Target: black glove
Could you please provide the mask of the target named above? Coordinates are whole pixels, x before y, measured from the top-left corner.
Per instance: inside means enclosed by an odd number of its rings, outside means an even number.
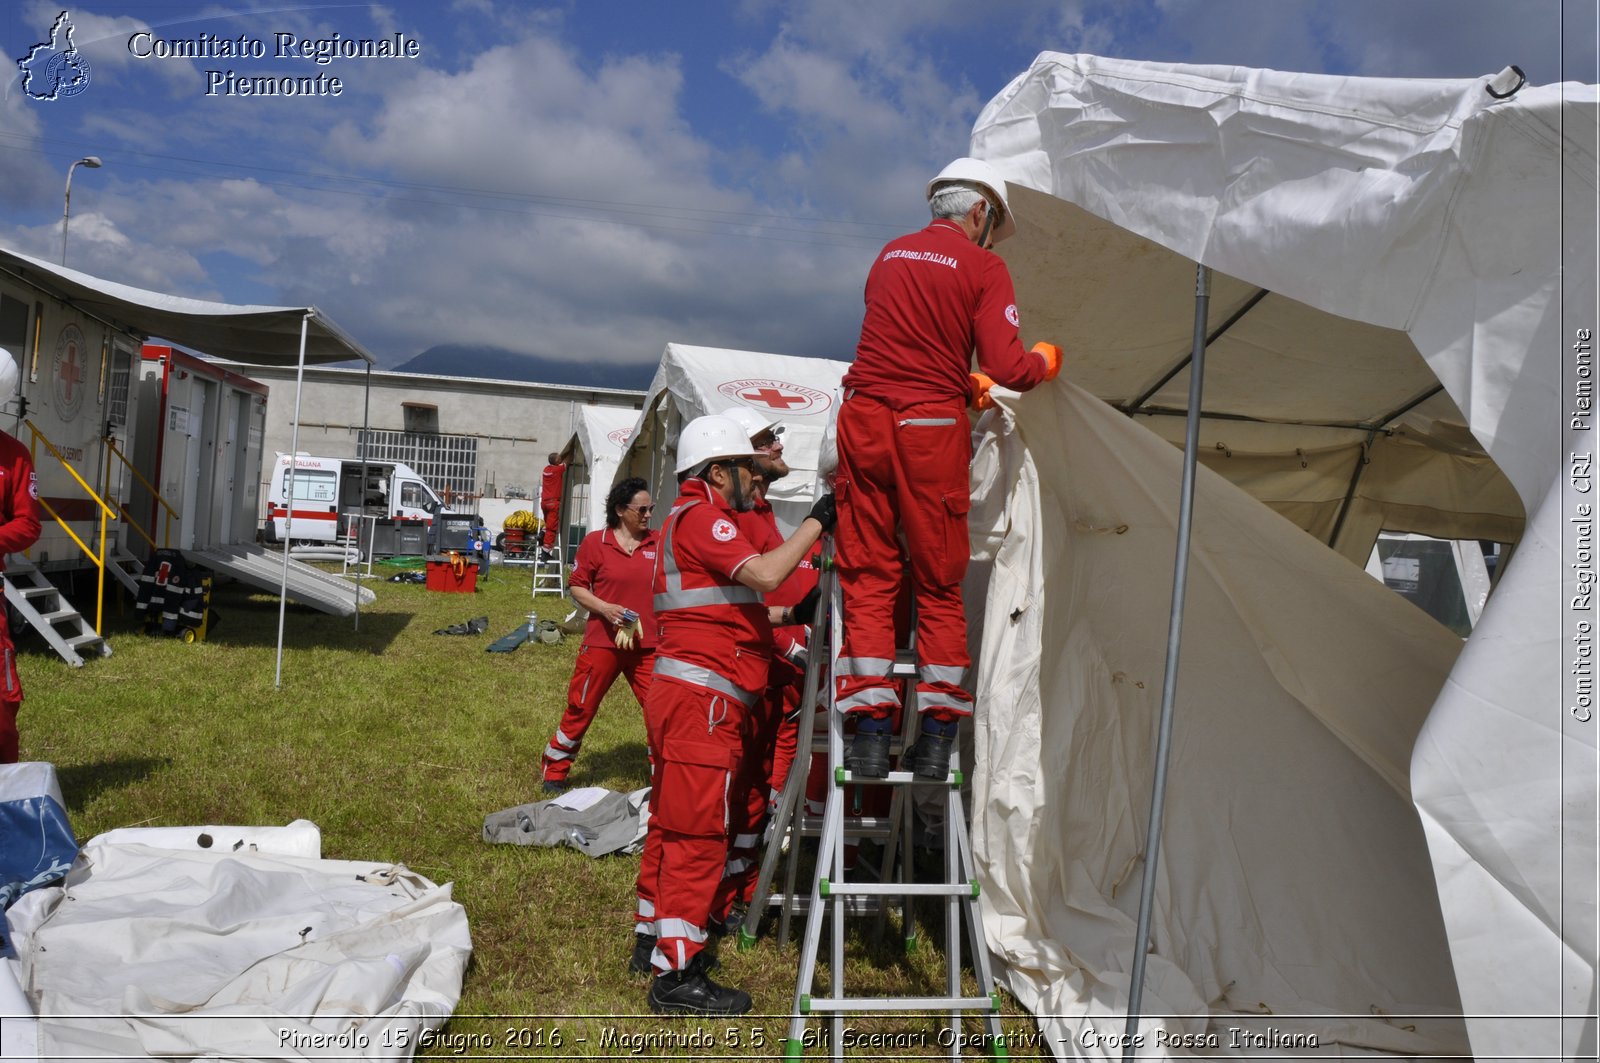
[[[813,586],[791,610],[791,617],[796,624],[812,624],[820,596],[819,586]],[[824,496],[831,500],[832,495]]]
[[[817,498],[808,514],[810,518],[816,519],[822,526],[824,533],[831,532],[836,523],[837,517],[835,498],[832,492],[824,494]]]

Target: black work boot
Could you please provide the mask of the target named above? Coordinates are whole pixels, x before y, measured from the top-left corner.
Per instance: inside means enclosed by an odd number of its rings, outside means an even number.
[[[885,778],[889,771],[889,752],[892,735],[892,724],[889,719],[866,716],[858,721],[856,731],[845,758],[845,769],[855,776],[863,778]]]
[[[949,776],[951,755],[957,727],[956,722],[943,723],[924,717],[918,739],[906,753],[903,759],[905,768],[913,772],[918,778],[944,780]]]
[[[632,974],[647,975],[653,973],[652,956],[657,940],[656,936],[643,933],[636,932],[635,944],[627,967]]]
[[[698,955],[685,970],[668,972],[654,977],[647,995],[647,1002],[651,1010],[658,1014],[695,1014],[721,1016],[742,1015],[752,1008],[752,998],[743,991],[719,985],[706,975]]]

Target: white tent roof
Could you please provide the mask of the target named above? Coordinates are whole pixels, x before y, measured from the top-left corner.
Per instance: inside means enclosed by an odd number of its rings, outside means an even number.
[[[1268,291],[1208,352],[1204,450],[1260,456],[1267,500],[1326,510],[1329,494],[1283,479],[1316,470],[1321,439],[1341,446],[1353,472],[1350,436],[1373,436],[1374,497],[1350,507],[1363,527],[1503,537],[1527,514],[1521,545],[1414,742],[1390,751],[1405,766],[1433,865],[1457,986],[1476,1053],[1512,1057],[1592,1051],[1595,1038],[1595,731],[1566,711],[1563,644],[1593,613],[1570,608],[1579,580],[1564,528],[1583,512],[1563,492],[1571,456],[1593,453],[1586,432],[1571,430],[1578,363],[1569,346],[1595,318],[1596,88],[1579,85],[1526,87],[1498,101],[1486,82],[1381,80],[1130,62],[1046,53],[984,109],[973,133],[972,153],[995,164],[1011,184],[1020,235],[1003,248],[1014,267],[1025,329],[1068,348],[1067,377],[1130,409],[1182,408],[1187,354],[1193,270],[1148,250],[1153,244],[1216,269],[1213,332],[1260,290]],[[994,912],[1023,912],[1043,939],[991,929],[993,942],[1044,1011],[1072,1016],[1095,1012],[1094,981],[1132,957],[1084,956],[1075,885],[1105,892],[1108,880],[1077,877],[1076,864],[1104,859],[1112,835],[1134,820],[1083,818],[1070,809],[1040,821],[1064,884],[1053,890],[1021,859],[990,848]],[[1194,949],[1256,934],[1252,956],[1276,952],[1261,879],[1181,857],[1190,840],[1171,829],[1163,845],[1155,947],[1201,994],[1156,986],[1167,1005],[1205,1007],[1212,986]],[[1039,758],[1057,771],[1078,742],[1115,759],[1119,738],[1072,723],[1093,676],[1029,672],[1002,652],[1010,633],[985,632],[985,684],[1001,666],[1014,678],[984,698],[997,731],[1024,723],[1032,683],[1059,718],[1046,716]],[[1187,642],[1179,689],[1179,719],[1257,660],[1294,680],[1297,701],[1325,698],[1300,674],[1284,644],[1242,639],[1213,671],[1192,664]],[[1380,943],[1394,928],[1380,913],[1331,921],[1323,913],[1346,879],[1338,874],[1293,896],[1300,916],[1325,925],[1302,960],[1313,966],[1344,937]],[[1196,771],[1191,792],[1170,791],[1168,809],[1190,803],[1230,823],[1242,805],[1240,778],[1221,763]],[[1046,611],[1052,656],[1105,599],[1091,595]],[[1386,627],[1372,640],[1330,645],[1325,655],[1348,670],[1379,674]],[[981,805],[979,837],[1017,830],[1015,791],[997,786]],[[1244,910],[1191,936],[1180,910],[1193,892]],[[1017,438],[1033,449],[1041,427],[1063,411],[1025,402],[1017,406]],[[1093,565],[1078,536],[1042,557],[1048,602],[1051,565]],[[1409,471],[1390,478],[1377,459],[1392,440],[1409,446]],[[989,604],[1026,586],[1027,571],[1000,566]],[[1292,740],[1274,748],[1309,774],[1323,771],[1315,753]],[[1152,596],[1138,625],[1165,628],[1166,594]],[[1197,559],[1205,573],[1207,498],[1197,502]],[[1122,713],[1141,756],[1146,705]],[[1071,528],[1094,532],[1122,521],[1092,510]],[[1307,557],[1291,596],[1327,579]],[[1147,333],[1110,317],[1122,305],[1154,324]],[[1322,516],[1278,507],[1320,535],[1331,524]],[[1101,285],[1120,254],[1137,280]],[[1583,1015],[1588,1020],[1507,1022],[1491,1016]],[[1275,997],[1346,1008],[1296,988]],[[1026,476],[1009,495],[1026,526]],[[1041,515],[1059,504],[1040,476]],[[1360,977],[1388,981],[1392,970],[1374,963]],[[1434,665],[1422,654],[1411,665],[1413,682]],[[1426,708],[1430,699],[1411,687],[1406,705]],[[1517,86],[1508,74],[1488,85],[1501,94]],[[1334,796],[1357,807],[1356,791],[1341,787]],[[1260,841],[1231,830],[1229,846]],[[1104,650],[1093,638],[1070,657]]]
[[[163,338],[215,357],[254,364],[295,366],[299,359],[302,323],[308,317],[305,362],[311,364],[360,359],[373,364],[376,359],[315,307],[232,305],[157,293],[113,282],[0,247],[0,269],[62,296],[79,309],[147,336]]]
[[[616,472],[639,414],[631,408],[611,406],[582,406],[577,409],[575,432],[568,446],[580,453],[589,471],[589,495],[586,527],[591,531],[605,527],[608,516],[605,505],[608,492],[615,481]]]
[[[650,388],[619,474],[645,477],[655,498],[667,504],[676,496],[674,458],[678,433],[684,423],[702,415],[719,413],[741,404],[783,424],[784,458],[793,471],[769,489],[768,499],[780,524],[790,530],[802,520],[814,499],[823,435],[833,416],[838,399],[838,385],[849,363],[831,360],[684,345],[668,343]]]

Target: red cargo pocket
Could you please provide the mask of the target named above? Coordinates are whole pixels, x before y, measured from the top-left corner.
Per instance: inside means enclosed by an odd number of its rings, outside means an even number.
[[[944,521],[943,549],[940,557],[930,560],[928,576],[931,585],[946,586],[962,582],[970,560],[970,543],[968,516],[971,507],[970,492],[963,490],[959,492],[947,492],[941,496]]]
[[[689,836],[711,837],[725,835],[728,823],[727,807],[732,765],[735,754],[724,746],[710,743],[687,743],[679,741],[670,744],[656,764],[653,780],[651,818],[663,829]]]

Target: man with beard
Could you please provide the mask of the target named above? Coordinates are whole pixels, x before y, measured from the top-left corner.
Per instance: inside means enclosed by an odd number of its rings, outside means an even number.
[[[740,775],[747,713],[764,695],[772,651],[771,612],[760,597],[776,589],[834,522],[832,495],[819,499],[793,536],[772,551],[760,552],[738,531],[737,514],[754,506],[751,484],[754,450],[741,426],[721,416],[706,416],[685,424],[677,443],[678,497],[661,530],[654,583],[658,644],[653,680],[646,699],[645,716],[653,769],[650,819],[638,881],[635,959],[646,947],[653,976],[646,1003],[657,1013],[732,1015],[748,1012],[753,1002],[746,992],[718,985],[707,976],[705,946],[712,905],[727,862],[733,781]]]
[[[761,838],[765,822],[773,810],[796,751],[797,722],[804,678],[809,625],[817,600],[818,561],[807,555],[778,588],[763,597],[774,627],[774,649],[764,698],[751,710],[744,754],[744,771],[730,800],[730,848],[724,875],[711,910],[713,932],[733,933],[743,921],[759,878]],[[750,510],[736,515],[740,531],[758,550],[769,551],[782,544],[783,536],[766,495],[771,485],[792,471],[783,456],[783,424],[770,421],[749,406],[736,406],[722,413],[748,433],[754,452],[752,486],[755,501]]]

